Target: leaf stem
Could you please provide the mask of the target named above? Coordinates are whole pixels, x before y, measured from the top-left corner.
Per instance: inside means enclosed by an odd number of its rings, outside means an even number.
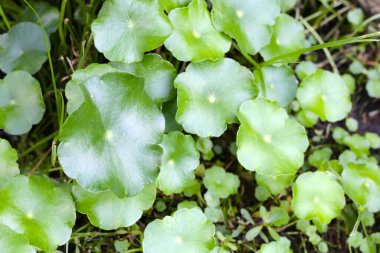
[[[62,120],[61,116],[63,109],[62,111],[62,106],[59,94],[58,93],[53,65],[50,50],[50,45],[49,38],[44,27],[41,19],[38,14],[32,6],[27,0],[23,0],[29,7],[33,12],[37,18],[42,31],[43,32],[44,40],[47,52],[50,71],[53,87],[54,91],[56,106],[57,108],[58,126],[60,129]]]
[[[301,17],[300,21],[301,21],[304,26],[309,30],[311,34],[315,37],[319,44],[324,44],[324,42],[323,40],[316,31],[306,20]],[[339,71],[331,54],[328,48],[323,48],[323,50],[332,68],[335,73],[339,74]]]
[[[61,46],[62,44],[65,49],[66,47],[66,42],[63,30],[64,26],[64,16],[66,8],[67,0],[63,0],[61,4],[60,14],[59,19],[59,24],[58,31],[61,43]]]
[[[11,27],[7,18],[5,14],[1,5],[0,3],[0,14],[8,30],[11,28]]]
[[[77,67],[77,69],[81,69],[83,66],[85,62],[85,60],[91,47],[93,43],[93,35],[92,32],[87,42],[85,47],[84,47],[82,51],[83,51],[83,53],[80,59],[79,63]]]
[[[22,153],[21,154],[19,157],[19,158],[23,158],[24,157],[28,154],[32,152],[37,148],[45,143],[49,141],[55,137],[57,135],[58,131],[55,131],[55,132],[46,137],[38,142],[33,146],[28,149]]]

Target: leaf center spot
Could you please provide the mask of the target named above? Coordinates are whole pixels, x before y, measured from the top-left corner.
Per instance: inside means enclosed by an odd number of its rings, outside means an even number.
[[[239,19],[240,18],[244,16],[244,12],[240,10],[236,11],[236,15]]]
[[[105,136],[105,137],[107,140],[111,140],[113,137],[113,133],[109,130],[107,130]]]
[[[16,103],[16,101],[15,100],[11,100],[10,103],[11,105],[15,105]]]
[[[266,143],[270,143],[272,138],[271,135],[264,135],[263,138]]]
[[[173,159],[170,159],[168,162],[169,165],[173,166],[175,163]]]
[[[175,240],[177,244],[182,244],[183,242],[183,238],[181,236],[177,236]]]
[[[26,214],[28,215],[26,215],[28,219],[32,219],[33,218],[33,214],[30,212],[28,213]]]
[[[214,95],[210,95],[208,98],[208,100],[211,104],[215,103],[216,99]]]
[[[193,36],[196,38],[200,38],[200,34],[196,31],[193,31]]]
[[[135,23],[131,20],[129,20],[128,24],[128,28],[133,28],[135,25]]]
[[[320,198],[317,196],[315,196],[313,200],[313,202],[317,204],[320,203]]]
[[[326,101],[326,96],[324,95],[322,95],[321,98],[323,101]]]
[[[368,188],[370,187],[370,183],[368,181],[364,183],[364,185],[367,189]]]

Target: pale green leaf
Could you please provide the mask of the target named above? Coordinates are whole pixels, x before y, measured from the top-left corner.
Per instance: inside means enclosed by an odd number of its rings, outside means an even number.
[[[204,180],[204,184],[208,191],[213,196],[220,198],[226,198],[231,195],[236,194],[239,186],[240,186],[240,181],[237,175],[227,172],[221,167],[217,166],[213,166],[212,168],[206,170]]]
[[[19,174],[20,174],[19,167],[16,161],[18,159],[16,150],[12,148],[8,141],[3,139],[0,139],[0,188],[11,178]]]
[[[8,253],[36,253],[36,251],[31,245],[30,247],[28,239],[25,235],[16,233],[8,227],[3,225],[0,225],[0,235],[1,233],[0,242],[0,247],[3,252]]]

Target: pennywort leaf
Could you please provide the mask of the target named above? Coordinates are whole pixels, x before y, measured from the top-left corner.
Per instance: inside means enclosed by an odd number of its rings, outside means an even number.
[[[238,131],[237,144],[238,148],[237,155],[239,162],[248,170],[255,171],[259,174],[270,176],[279,175],[294,175],[303,164],[304,160],[304,153],[308,146],[308,139],[304,127],[294,120],[289,118],[286,111],[275,102],[272,102],[262,98],[245,102],[241,106],[239,110],[238,117],[241,125]]]
[[[240,185],[240,181],[237,175],[227,172],[221,167],[217,166],[213,166],[212,168],[206,170],[205,174],[204,183],[205,187],[207,188],[209,193],[213,196],[219,198],[226,198],[231,195],[237,193],[238,188]]]
[[[188,7],[175,9],[169,13],[169,18],[173,26],[173,32],[165,42],[165,46],[178,60],[185,61],[201,61],[207,59],[214,59],[223,58],[225,53],[230,50],[231,42],[230,38],[219,33],[212,24],[209,12],[207,8],[207,3],[203,0],[193,0]]]
[[[19,135],[27,133],[32,127],[34,125],[40,122],[45,112],[45,107],[39,82],[28,73],[23,71],[17,71],[9,74],[2,80],[0,80],[0,128],[4,129],[9,133],[15,135]]]
[[[194,180],[195,176],[193,171],[198,167],[200,155],[196,148],[194,139],[189,135],[185,135],[179,132],[172,132],[164,136],[161,145],[163,149],[163,153],[162,162],[160,168],[160,172],[157,179],[159,189],[163,191],[168,195],[174,193],[180,193]]]
[[[168,18],[164,14],[157,0],[107,0],[104,4],[96,20],[94,20],[91,26],[94,36],[95,45],[98,50],[104,54],[106,58],[112,61],[122,61],[128,63],[141,61],[143,57],[143,53],[154,49],[162,45],[171,32],[171,27]]]
[[[178,95],[178,109],[176,118],[186,131],[203,137],[220,136],[227,129],[227,124],[236,122],[236,114],[241,103],[253,98],[257,95],[257,89],[253,82],[253,76],[250,71],[238,63],[231,59],[226,58],[216,61],[206,61],[190,64],[184,73],[182,73],[176,78],[175,83]]]
[[[153,102],[143,90],[144,80],[128,74],[122,73],[109,73],[100,78],[93,77],[80,86],[84,95],[84,100],[81,106],[69,116],[60,132],[60,144],[58,148],[58,156],[65,173],[70,177],[77,180],[80,186],[89,191],[105,191],[110,189],[119,197],[132,196],[138,194],[148,185],[154,182],[157,177],[162,151],[159,146],[164,130],[164,117]]]
[[[18,159],[16,150],[12,148],[8,141],[3,139],[0,139],[0,188],[11,178],[19,174],[20,174],[19,167],[16,161]]]
[[[190,209],[185,208],[177,210],[172,216],[167,216],[161,220],[156,220],[150,223],[146,228],[144,233],[143,248],[143,253],[169,253],[186,252],[209,253],[215,245],[214,236],[215,232],[215,228],[211,221],[207,219],[206,215],[196,208]]]

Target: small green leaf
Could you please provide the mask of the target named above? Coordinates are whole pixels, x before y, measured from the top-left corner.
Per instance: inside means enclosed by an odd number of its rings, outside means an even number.
[[[202,137],[221,136],[227,128],[227,124],[236,122],[236,114],[241,103],[253,98],[257,95],[257,89],[253,82],[253,75],[248,69],[231,59],[226,58],[216,61],[205,61],[190,64],[185,72],[180,74],[175,80],[175,84],[178,94],[178,109],[176,117],[177,120],[187,132],[195,134]]]
[[[238,149],[237,154],[239,162],[248,170],[255,171],[259,174],[275,176],[281,174],[294,175],[304,162],[304,153],[308,146],[308,140],[305,129],[297,122],[293,119],[289,118],[286,111],[275,102],[272,102],[262,98],[249,101],[242,104],[239,111],[238,116],[241,125],[238,131],[237,140]]]
[[[42,31],[39,25],[29,22],[21,22],[12,27],[7,33],[0,36],[0,41],[1,45],[0,50],[0,68],[3,72],[8,73],[18,70],[22,70],[34,74],[40,69],[47,58],[47,52]]]
[[[28,239],[25,235],[17,233],[12,230],[8,227],[3,225],[0,225],[0,235],[1,233],[0,242],[0,247],[3,252],[10,253],[36,253],[36,251],[31,245],[30,247]]]
[[[144,190],[138,194],[132,197],[119,198],[110,190],[102,192],[89,192],[77,185],[73,185],[72,192],[75,199],[78,211],[87,215],[93,225],[105,230],[110,230],[122,227],[128,227],[136,223],[141,218],[143,211],[149,209],[153,204],[156,197],[156,192],[155,185],[153,184],[144,188]]]
[[[287,239],[283,237],[281,237],[279,241],[274,241],[266,244],[262,244],[262,245],[259,251],[256,252],[258,253],[290,253],[294,252],[290,249],[290,241]]]
[[[314,63],[310,61],[303,61],[296,66],[296,73],[300,80],[303,80],[314,73],[318,70],[318,66]]]
[[[283,192],[284,192],[285,189],[291,185],[295,177],[295,175],[274,175],[276,176],[263,175],[256,173],[255,177],[256,179],[257,184],[261,186],[266,188],[269,193],[273,195],[277,195]]]
[[[301,23],[292,17],[286,14],[282,14],[276,18],[276,22],[274,26],[270,43],[259,52],[263,56],[264,60],[269,60],[274,57],[287,54],[304,48],[305,42],[305,38],[304,29]],[[292,62],[297,60],[298,56],[290,58],[286,61]]]
[[[328,162],[331,157],[333,153],[332,149],[327,147],[325,148],[319,149],[314,151],[308,158],[308,162],[313,166],[317,168],[320,168],[324,162]]]
[[[301,109],[295,116],[295,119],[301,124],[306,127],[310,128],[317,124],[319,119],[318,115],[310,111]]]
[[[350,10],[347,15],[347,18],[351,25],[354,25],[352,26],[357,27],[361,25],[365,17],[365,15],[362,9],[360,8],[356,8],[351,10]]]
[[[38,124],[41,120],[45,112],[45,106],[39,82],[28,73],[23,71],[9,73],[3,80],[0,80],[0,128],[4,129],[9,133],[15,135],[19,135],[27,133],[31,129],[33,125]]]
[[[208,217],[208,219],[215,223],[222,222],[224,218],[223,212],[221,208],[219,207],[206,207],[204,211],[206,216]]]
[[[356,132],[357,131],[359,127],[359,123],[358,122],[355,118],[349,117],[348,117],[345,122],[345,124],[348,130],[352,132]]]
[[[171,27],[168,19],[161,9],[157,0],[107,0],[101,9],[97,19],[93,21],[91,26],[94,37],[95,45],[98,50],[104,54],[106,58],[112,61],[120,61],[128,63],[142,61],[144,52],[152,50],[162,45],[165,40],[171,33]]]
[[[240,181],[238,177],[232,173],[227,172],[221,167],[217,166],[213,166],[212,168],[206,170],[204,180],[204,185],[213,196],[220,198],[226,198],[231,195],[237,193],[238,188],[240,185]]]
[[[0,188],[11,178],[20,174],[19,167],[17,163],[17,159],[18,159],[16,150],[12,148],[8,141],[3,139],[0,139]]]
[[[215,232],[215,228],[211,221],[199,210],[195,208],[191,209],[184,208],[178,210],[171,216],[167,216],[161,220],[156,220],[148,224],[144,232],[143,249],[143,253],[171,253],[186,252],[209,253],[215,245],[214,236]]]
[[[342,77],[345,82],[346,85],[349,90],[349,91],[351,95],[354,94],[356,87],[356,81],[354,77],[352,75],[348,74],[344,74]]]
[[[380,67],[377,67],[377,68],[369,70],[368,75],[369,80],[368,81],[366,85],[366,89],[370,97],[375,98],[380,98]]]
[[[136,195],[143,190],[145,186],[154,182],[158,174],[162,150],[159,146],[164,130],[164,118],[153,101],[144,92],[142,79],[123,73],[109,73],[100,78],[94,77],[85,82],[81,87],[84,97],[82,105],[68,117],[60,132],[60,144],[58,148],[59,160],[65,173],[70,177],[77,180],[79,185],[89,191],[103,191],[111,189],[119,198]]]
[[[209,12],[207,8],[207,3],[203,0],[193,0],[188,7],[175,9],[169,13],[169,18],[171,21],[173,28],[173,32],[165,42],[165,46],[179,61],[201,61],[207,59],[216,59],[223,58],[225,53],[229,51],[231,44],[231,40],[226,36],[219,33],[212,24]]]
[[[369,141],[370,147],[374,149],[379,149],[380,147],[380,136],[378,134],[369,132],[365,134],[365,138]]]
[[[287,211],[283,208],[279,207],[272,207],[270,211],[268,221],[268,223],[273,225],[276,226],[280,226],[288,224],[290,218]]]
[[[371,212],[375,213],[380,211],[380,204],[379,200],[380,192],[380,170],[378,165],[370,163],[360,164],[348,163],[345,167],[342,173],[343,183],[344,188],[350,198],[361,208],[366,209]]]
[[[160,168],[160,172],[157,179],[159,189],[163,191],[167,195],[174,193],[179,193],[183,191],[185,187],[193,181],[195,177],[193,172],[198,166],[200,157],[199,153],[196,149],[195,143],[192,137],[193,136],[185,135],[179,132],[172,132],[167,135],[164,135],[161,145],[163,149],[163,153],[162,162]]]
[[[352,106],[349,91],[343,79],[339,75],[320,69],[304,80],[300,85],[297,92],[297,97],[303,109],[310,111],[316,114],[324,121],[336,122],[345,118],[350,111]]]
[[[267,98],[273,101],[277,101],[282,107],[286,107],[292,102],[296,95],[297,85],[297,80],[292,69],[288,66],[285,65],[281,66],[271,66],[260,68],[264,79],[266,91],[266,98]],[[256,83],[260,80],[258,75],[260,75],[258,71],[255,71],[254,74]],[[260,88],[260,95],[262,95],[262,92]],[[256,86],[261,87],[260,84]]]
[[[38,1],[33,4],[33,6],[35,10],[40,18],[45,29],[48,34],[53,33],[57,30],[58,26],[60,13],[56,7],[54,7],[47,2]],[[21,13],[20,16],[20,21],[28,21],[36,23],[38,23],[38,20],[35,14],[30,7],[26,7]]]
[[[315,219],[319,220],[323,224],[329,224],[332,220],[338,216],[345,205],[345,199],[344,192],[340,184],[335,181],[327,172],[306,172],[299,176],[293,186],[293,199],[291,204],[291,208],[299,219],[308,220]]]
[[[251,229],[246,233],[245,237],[247,241],[252,241],[259,235],[262,230],[263,226],[259,226],[255,227]]]
[[[275,20],[280,14],[280,7],[277,0],[252,0],[248,1],[244,0],[238,0],[234,1],[226,0],[212,0],[213,7],[212,12],[212,19],[215,26],[218,30],[225,33],[235,39],[238,43],[239,48],[245,53],[251,54],[255,54],[261,50],[264,47],[269,44],[271,36],[271,26],[275,25]]]
[[[192,1],[190,0],[159,0],[159,2],[162,7],[165,11],[169,12],[174,9],[176,8],[185,7]]]
[[[42,250],[50,252],[56,249],[59,245],[63,245],[69,240],[75,221],[75,207],[69,192],[61,188],[56,186],[49,180],[45,178],[34,176],[30,177],[22,176],[17,176],[10,180],[5,187],[0,190],[0,224],[7,226],[18,234],[23,235],[29,240],[29,244]]]

